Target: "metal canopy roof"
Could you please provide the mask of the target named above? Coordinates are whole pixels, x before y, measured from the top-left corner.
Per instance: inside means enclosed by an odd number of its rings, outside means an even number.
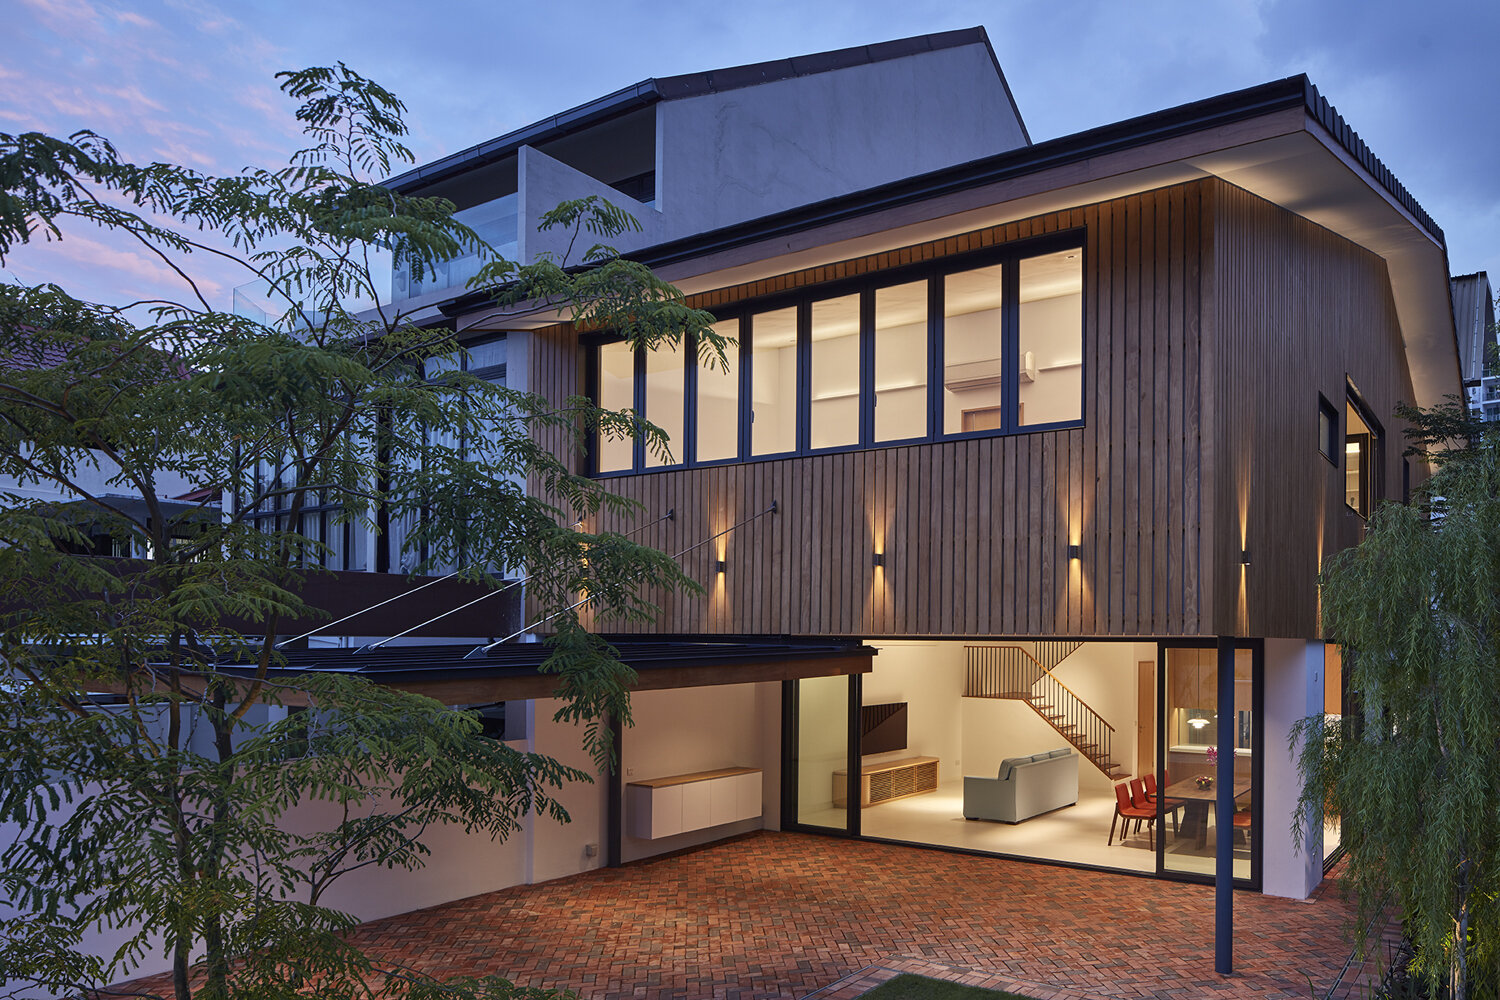
[[[466,658],[474,649],[473,644],[390,646],[366,652],[344,649],[283,651],[286,663],[271,672],[281,676],[304,673],[333,672],[360,675],[378,683],[394,684],[482,678],[510,678],[536,676],[552,650],[545,642],[504,644],[477,658]],[[624,663],[641,674],[675,668],[706,668],[816,660],[869,659],[878,651],[856,640],[780,639],[775,640],[678,638],[674,639],[605,636]],[[225,673],[251,675],[255,670],[253,664],[227,664],[220,667]]]

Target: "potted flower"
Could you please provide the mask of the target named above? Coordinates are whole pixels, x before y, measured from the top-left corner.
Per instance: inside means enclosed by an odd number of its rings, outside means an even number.
[[[1213,788],[1214,777],[1210,774],[1197,776],[1194,780],[1198,788],[1202,790]],[[1205,758],[1206,765],[1210,768],[1217,768],[1218,752],[1216,747],[1211,746],[1206,749]]]

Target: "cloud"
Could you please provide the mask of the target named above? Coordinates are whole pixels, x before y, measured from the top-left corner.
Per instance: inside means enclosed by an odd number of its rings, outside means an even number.
[[[117,10],[112,12],[114,17],[120,22],[144,29],[151,30],[160,30],[160,25],[153,21],[133,11],[125,10]]]

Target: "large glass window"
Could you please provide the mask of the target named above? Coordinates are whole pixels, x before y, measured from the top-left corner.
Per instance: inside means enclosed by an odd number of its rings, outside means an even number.
[[[792,307],[756,314],[752,317],[750,332],[752,389],[751,396],[751,451],[755,456],[795,451],[796,447],[797,399],[797,309]]]
[[[859,444],[860,434],[860,296],[856,294],[813,302],[811,306],[810,358],[811,408],[810,446],[815,449]]]
[[[694,362],[682,347],[635,359],[634,369],[622,344],[599,348],[600,403],[618,409],[638,400],[645,417],[672,435],[672,458],[646,455],[626,442],[603,442],[596,471],[605,473],[783,455],[949,436],[1004,433],[1080,424],[1084,414],[1083,250],[1075,235],[1060,235],[986,252],[985,256],[913,266],[898,284],[842,281],[838,296],[811,290],[777,309],[755,308],[720,321],[715,328],[741,345],[726,365]]]
[[[1018,426],[1078,421],[1082,416],[1083,339],[1082,334],[1082,249],[1075,248],[1019,261],[1019,397],[1017,405]]]
[[[705,462],[737,458],[739,434],[739,373],[737,345],[731,345],[726,354],[727,364],[700,362],[697,371],[696,386],[697,424],[696,461]],[[727,320],[714,324],[715,331],[721,336],[739,340],[739,320]]]
[[[1253,655],[1250,649],[1235,649],[1233,704],[1221,705],[1218,699],[1218,661],[1216,648],[1166,648],[1165,704],[1166,770],[1159,780],[1166,808],[1176,814],[1177,833],[1162,845],[1165,870],[1214,874],[1217,837],[1233,837],[1233,871],[1235,878],[1251,878],[1253,740],[1254,730],[1252,715]],[[1232,740],[1235,748],[1233,796],[1236,810],[1229,816],[1218,816],[1217,755],[1221,726],[1233,726]]]
[[[879,289],[875,293],[874,367],[874,433],[876,442],[927,436],[928,306],[928,281],[920,281]]]
[[[634,409],[634,378],[635,354],[624,341],[599,346],[598,403],[603,409],[616,410]],[[633,439],[615,437],[599,434],[595,455],[597,472],[610,472],[630,470],[633,465]]]
[[[644,460],[648,468],[677,464],[683,460],[685,441],[685,352],[676,344],[662,343],[656,350],[645,353],[645,418],[667,434],[667,455],[654,450],[648,450]]]
[[[944,343],[943,432],[949,434],[1001,429],[1003,425],[1003,403],[1002,266],[995,265],[947,275],[944,282]]]

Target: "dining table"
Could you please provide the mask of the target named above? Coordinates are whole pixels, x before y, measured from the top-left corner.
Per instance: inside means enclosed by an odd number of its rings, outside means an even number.
[[[1197,848],[1206,847],[1209,811],[1217,809],[1218,791],[1217,779],[1207,788],[1199,787],[1196,776],[1174,782],[1161,793],[1165,800],[1177,800],[1186,808],[1177,835],[1195,835]],[[1237,801],[1249,793],[1251,786],[1250,778],[1235,778],[1232,789],[1233,797]],[[1173,808],[1169,801],[1166,807]]]

